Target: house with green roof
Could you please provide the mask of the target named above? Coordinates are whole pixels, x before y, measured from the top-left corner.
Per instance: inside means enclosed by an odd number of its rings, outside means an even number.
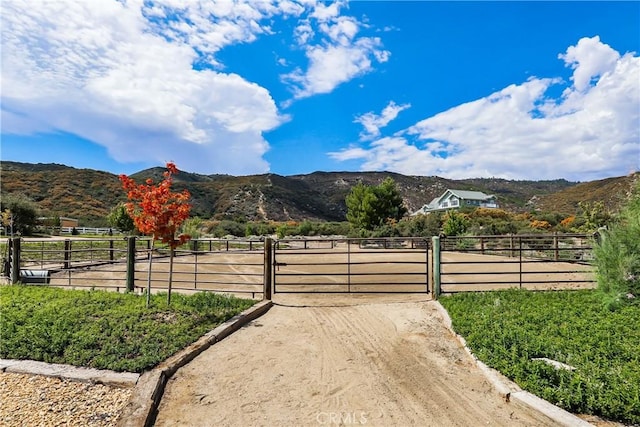
[[[447,189],[444,194],[433,199],[430,203],[426,204],[412,214],[413,215],[426,214],[431,212],[468,207],[498,208],[497,199],[495,195],[488,195],[479,191],[472,191]]]

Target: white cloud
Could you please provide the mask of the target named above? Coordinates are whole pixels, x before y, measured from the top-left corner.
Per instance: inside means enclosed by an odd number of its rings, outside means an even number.
[[[640,168],[640,58],[632,53],[620,55],[596,37],[582,39],[560,56],[573,71],[572,83],[558,99],[549,98],[546,91],[550,86],[564,84],[558,78],[532,78],[522,84],[509,86],[484,98],[464,104],[423,120],[390,138],[376,139],[368,147],[351,148],[329,155],[338,160],[362,160],[362,170],[388,170],[406,174],[443,176],[453,178],[492,176],[513,179],[557,179],[586,180],[621,175]]]
[[[296,42],[305,52],[308,62],[308,66],[305,70],[299,67],[288,73],[282,75],[280,79],[289,85],[294,94],[294,99],[302,99],[318,94],[330,93],[338,86],[373,70],[373,62],[383,63],[389,60],[390,52],[384,49],[380,37],[357,37],[361,26],[356,18],[340,15],[341,2],[334,2],[327,5],[321,2],[310,1],[308,5],[312,10],[307,19],[301,21],[295,30]],[[284,104],[289,105],[291,100]]]
[[[281,11],[269,2],[180,2],[162,1],[150,6],[137,2],[102,1],[98,2],[63,1],[39,2],[36,8],[29,0],[3,2],[2,25],[2,132],[24,134],[60,131],[71,133],[103,145],[116,160],[162,162],[173,159],[182,169],[205,173],[214,171],[235,174],[266,172],[270,167],[263,157],[269,146],[261,134],[285,121],[267,90],[238,76],[209,69],[195,70],[194,62],[203,60],[216,65],[214,54],[228,44],[250,41],[259,34],[269,31],[269,27],[258,23]],[[301,12],[292,3],[281,2],[293,14]]]
[[[294,36],[296,40],[299,45],[305,45],[314,37],[315,33],[311,25],[308,20],[304,20],[294,29]]]
[[[325,21],[338,16],[340,8],[345,4],[340,1],[336,1],[328,4],[321,2],[316,3],[313,11],[310,16],[317,19],[320,21]]]
[[[349,46],[359,30],[358,21],[351,17],[340,17],[335,19],[332,23],[321,23],[320,28],[321,32],[329,36],[330,40],[335,43],[342,46]]]
[[[371,53],[381,45],[380,40],[376,38],[360,38],[352,46],[333,45],[308,47],[306,54],[309,60],[309,67],[305,73],[299,69],[286,75],[284,79],[295,86],[295,98],[299,99],[318,94],[330,93],[339,85],[372,70]]]
[[[614,68],[616,63],[620,57],[619,53],[611,48],[610,46],[601,42],[599,36],[591,38],[583,38],[578,42],[576,46],[570,46],[565,53],[557,56],[564,60],[567,66],[570,66],[574,71],[572,78],[576,90],[582,91],[590,87],[592,79],[599,77]]]
[[[369,112],[357,117],[354,121],[355,123],[359,123],[364,127],[364,131],[360,135],[361,140],[370,140],[380,136],[380,129],[388,125],[388,123],[395,119],[401,111],[410,108],[410,104],[397,105],[394,101],[390,101],[388,105],[383,109],[380,115],[377,115],[372,112]]]

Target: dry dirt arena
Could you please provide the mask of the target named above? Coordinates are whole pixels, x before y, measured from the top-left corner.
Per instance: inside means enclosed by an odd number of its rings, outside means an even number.
[[[378,250],[342,243],[332,248],[324,247],[305,249],[277,250],[274,259],[274,292],[403,292],[418,293],[433,290],[432,253],[421,249]],[[522,286],[531,289],[572,289],[594,287],[593,276],[590,266],[563,262],[539,262],[530,259],[520,264],[517,258],[446,251],[442,253],[441,278],[443,292],[473,291],[514,287]],[[174,258],[172,288],[183,292],[210,290],[229,293],[252,298],[261,298],[264,278],[264,254],[260,251],[214,251],[194,255],[186,251]],[[126,265],[124,261],[116,263],[52,273],[50,285],[83,288],[89,287],[124,290],[126,281]],[[151,269],[151,285],[153,293],[166,290],[169,279],[169,257],[154,257]],[[139,292],[146,288],[149,268],[148,263],[142,256],[135,264],[135,287]]]
[[[177,372],[169,381],[159,409],[156,426],[326,426],[345,425],[394,426],[549,426],[556,425],[541,414],[502,400],[444,324],[434,302],[426,295],[292,295],[276,295],[275,305],[268,313],[212,347]]]

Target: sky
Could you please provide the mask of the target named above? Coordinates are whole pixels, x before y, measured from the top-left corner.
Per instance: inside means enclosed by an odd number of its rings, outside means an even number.
[[[273,173],[286,176],[321,171],[388,171],[411,175],[461,179],[478,177],[529,180],[561,179],[585,181],[625,175],[640,169],[640,1],[611,2],[483,2],[407,1],[217,0],[2,0],[0,4],[1,44],[1,160],[65,165],[128,174],[174,161],[180,170],[204,174],[247,175]]]

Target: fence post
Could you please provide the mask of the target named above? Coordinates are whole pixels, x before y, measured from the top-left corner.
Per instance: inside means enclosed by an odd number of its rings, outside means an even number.
[[[519,237],[519,288],[522,289],[523,275],[523,262],[522,237]]]
[[[558,233],[556,232],[554,232],[554,239],[553,237],[554,245],[554,260],[557,261],[559,260],[559,244]]]
[[[128,293],[134,291],[135,275],[135,264],[136,242],[136,236],[129,236],[125,238],[127,242],[126,281],[126,289]]]
[[[109,260],[112,261],[114,260],[114,243],[113,239],[110,239],[109,242]]]
[[[510,234],[510,246],[509,257],[514,257],[514,238],[513,234]]]
[[[69,269],[70,267],[71,255],[71,246],[72,248],[71,240],[65,238],[64,243],[64,263],[63,268],[65,269]]]
[[[348,293],[351,293],[351,249],[350,251],[351,244],[351,240],[347,238],[347,271],[348,289]]]
[[[264,241],[264,281],[263,296],[263,300],[272,300],[272,269],[273,263],[272,240],[270,237],[266,237]]]
[[[433,267],[433,277],[434,299],[437,300],[440,294],[440,288],[441,284],[440,282],[441,278],[440,261],[441,250],[440,245],[440,236],[432,236],[432,255],[433,259],[432,263]]]
[[[20,244],[20,237],[14,237],[10,239],[10,267],[11,283],[14,284],[18,283],[20,280],[20,259],[21,255]]]

